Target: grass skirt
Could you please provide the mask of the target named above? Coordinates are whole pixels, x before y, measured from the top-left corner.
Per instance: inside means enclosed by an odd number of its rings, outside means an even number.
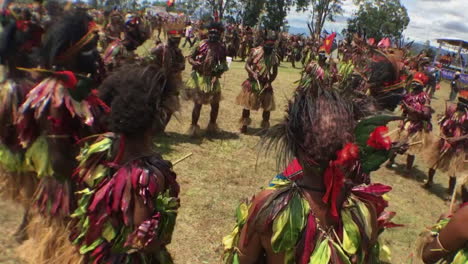
[[[272,89],[265,89],[261,94],[258,90],[253,88],[258,87],[258,83],[247,80],[242,84],[242,89],[236,99],[236,103],[241,106],[245,109],[257,111],[261,108],[265,111],[271,111],[275,110],[275,103],[273,91]]]
[[[20,172],[10,172],[4,169],[5,168],[0,168],[0,192],[1,196],[7,199],[11,200],[20,204],[26,208],[31,204],[34,193],[37,186],[37,179],[34,173]]]
[[[467,147],[463,148],[463,146],[449,149],[444,153],[442,152],[442,148],[444,144],[444,140],[442,139],[433,143],[431,147],[426,152],[426,159],[428,163],[428,166],[434,166],[434,169],[440,170],[441,172],[445,173],[450,177],[456,176],[457,177],[463,177],[468,170],[468,165],[465,161],[467,158]]]
[[[79,254],[78,250],[69,240],[69,231],[66,225],[67,220],[52,219],[48,219],[42,216],[36,211],[30,215],[30,220],[27,229],[27,233],[29,237],[17,250],[19,256],[25,263],[44,264],[78,264],[83,263],[83,256]]]
[[[409,146],[407,153],[410,155],[414,155],[424,151],[428,149],[433,143],[434,139],[432,133],[428,132],[423,129],[423,130],[411,134],[406,130],[401,130],[396,139],[399,142],[406,142],[410,145]]]
[[[31,203],[37,183],[37,179],[35,173],[27,172],[24,160],[24,154],[20,152],[14,152],[10,150],[4,145],[0,145],[0,194],[6,198],[19,203],[26,207]]]
[[[212,76],[203,76],[194,70],[186,84],[187,87],[184,91],[184,99],[191,100],[195,103],[204,105],[209,104],[219,103],[221,100],[221,85],[219,79],[212,83]]]

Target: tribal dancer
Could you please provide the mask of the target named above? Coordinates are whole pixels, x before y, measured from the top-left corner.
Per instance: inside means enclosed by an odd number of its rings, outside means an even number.
[[[246,63],[245,68],[249,76],[249,77],[242,85],[242,89],[236,100],[238,105],[240,105],[244,107],[242,114],[240,133],[246,133],[248,125],[251,123],[250,112],[252,110],[256,111],[261,108],[263,109],[262,121],[261,125],[262,129],[268,129],[270,126],[270,114],[275,108],[275,104],[272,84],[277,77],[279,64],[279,58],[275,50],[276,36],[269,35],[266,39],[262,46],[252,49]]]
[[[251,27],[247,26],[242,32],[242,36],[240,44],[238,57],[240,57],[242,61],[245,61],[246,55],[247,57],[250,52],[250,51],[254,46],[254,33]]]
[[[121,41],[125,28],[124,25],[124,21],[122,15],[117,11],[112,11],[110,15],[110,21],[106,26],[104,32],[105,30],[105,35],[106,39],[105,46],[106,47],[111,43],[114,41]]]
[[[165,100],[172,95],[163,69],[153,65],[146,67],[129,65],[123,67],[111,76],[109,85],[114,90],[106,90],[102,96],[111,99],[110,132],[93,137],[95,141],[85,145],[78,157],[80,163],[75,175],[78,181],[88,186],[79,192],[79,206],[72,216],[78,222],[72,232],[71,239],[79,248],[79,254],[84,255],[84,263],[152,263],[171,264],[172,259],[166,247],[171,241],[179,205],[179,187],[170,162],[163,159],[154,149],[153,134],[163,132],[168,115],[172,110],[166,108],[167,104]]]
[[[208,40],[202,40],[196,45],[188,59],[189,63],[193,66],[191,77],[187,83],[187,97],[194,101],[194,106],[192,116],[192,123],[189,132],[190,136],[195,136],[199,135],[200,128],[198,124],[202,105],[211,104],[210,120],[207,129],[208,134],[217,132],[218,128],[216,123],[218,115],[221,98],[221,86],[220,79],[223,73],[228,70],[226,58],[226,50],[220,39],[223,29],[222,25],[218,23],[211,23],[208,27]]]
[[[27,228],[29,238],[21,247],[22,257],[32,263],[53,263],[58,254],[71,263],[78,263],[78,259],[66,258],[75,250],[68,241],[66,226],[69,222],[69,217],[76,205],[74,194],[76,186],[72,183],[71,178],[77,165],[75,158],[79,151],[76,143],[81,138],[87,136],[97,129],[97,120],[107,108],[92,92],[98,77],[97,27],[90,16],[79,10],[67,14],[46,33],[41,51],[41,68],[25,70],[43,75],[43,79],[30,90],[19,110],[19,117],[17,121],[21,143],[27,150],[25,155],[26,163],[37,176],[40,181],[34,196],[34,210],[31,210],[31,220]]]
[[[441,134],[441,139],[436,142],[432,150],[428,152],[430,156],[428,159],[431,166],[428,173],[428,180],[426,185],[429,189],[432,185],[436,170],[440,170],[450,176],[448,193],[452,194],[456,185],[457,179],[459,177],[464,177],[468,167],[466,162],[468,149],[468,91],[462,91],[458,99],[458,104],[449,104],[446,108],[445,115],[439,122]]]
[[[23,10],[17,18],[18,20],[12,20],[4,27],[0,37],[0,60],[3,65],[0,79],[0,100],[1,104],[0,111],[0,187],[2,194],[16,202],[20,203],[25,209],[23,220],[15,236],[18,241],[23,241],[26,237],[26,233],[24,229],[27,223],[27,216],[31,201],[37,182],[34,173],[30,173],[25,163],[25,150],[21,145],[18,139],[18,132],[15,122],[19,115],[19,108],[26,95],[33,86],[33,82],[26,73],[17,69],[17,67],[31,67],[34,63],[32,57],[32,53],[39,48],[43,31],[41,27],[31,21],[31,17],[28,10]]]
[[[226,30],[226,32],[224,36],[224,42],[226,46],[227,54],[227,56],[231,57],[235,59],[239,51],[240,40],[239,37],[238,30],[236,25],[230,25]]]
[[[404,142],[409,145],[406,168],[409,172],[412,168],[415,160],[415,153],[425,150],[430,142],[430,134],[432,130],[432,126],[431,122],[432,116],[432,110],[430,106],[430,98],[428,94],[424,92],[424,88],[428,81],[428,77],[424,73],[418,72],[414,74],[410,88],[411,92],[404,97],[402,102],[403,116],[404,119],[400,127],[399,137],[398,141]],[[389,165],[393,165],[395,157],[394,155],[390,160]]]
[[[364,263],[380,263],[379,254],[384,247],[379,242],[379,236],[386,227],[394,225],[388,221],[395,214],[383,211],[388,205],[382,196],[392,188],[379,184],[364,186],[370,182],[369,173],[379,168],[383,161],[387,159],[391,145],[390,139],[384,136],[387,127],[381,126],[390,120],[385,117],[375,117],[362,121],[356,125],[350,105],[342,99],[335,92],[323,89],[314,82],[308,87],[299,87],[289,105],[285,121],[269,130],[265,144],[269,150],[278,147],[280,161],[295,158],[285,171],[274,179],[266,190],[259,193],[249,202],[241,204],[237,210],[237,224],[232,234],[223,239],[225,251],[223,259],[225,263],[352,263],[358,261]]]
[[[185,17],[173,17],[167,21],[165,25],[165,29],[168,37],[166,44],[160,44],[150,52],[154,58],[153,62],[160,68],[164,69],[168,75],[168,86],[171,91],[171,95],[165,102],[169,105],[167,105],[171,110],[167,117],[166,124],[168,124],[173,114],[180,109],[179,92],[184,85],[182,79],[182,73],[185,69],[185,58],[179,46],[182,37],[185,24]]]
[[[103,56],[103,61],[107,68],[107,71],[112,71],[126,64],[130,63],[134,63],[136,59],[135,50],[145,42],[149,36],[149,34],[146,30],[145,26],[139,17],[132,14],[128,14],[125,19],[124,31],[124,35],[123,40],[117,39],[110,43],[106,49]]]

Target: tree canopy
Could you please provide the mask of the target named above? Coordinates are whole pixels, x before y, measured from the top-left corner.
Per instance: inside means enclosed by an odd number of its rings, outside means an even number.
[[[400,0],[363,0],[359,1],[354,1],[360,5],[358,10],[355,14],[354,18],[348,20],[348,26],[346,30],[348,34],[363,33],[369,38],[374,38],[378,40],[387,37],[395,39],[400,39],[404,30],[406,29],[410,21],[406,8],[401,4]]]

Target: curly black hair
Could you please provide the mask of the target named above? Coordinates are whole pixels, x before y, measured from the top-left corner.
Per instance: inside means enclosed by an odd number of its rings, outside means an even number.
[[[326,167],[330,161],[336,159],[336,152],[343,147],[346,143],[354,141],[354,131],[355,123],[352,105],[341,97],[335,90],[322,88],[318,82],[314,82],[313,84],[307,87],[301,87],[296,90],[294,97],[289,103],[287,114],[283,122],[271,128],[265,135],[262,141],[266,151],[273,150],[277,150],[279,154],[278,159],[278,166],[285,166],[292,158],[296,157],[310,165],[317,164]]]
[[[121,68],[106,79],[100,88],[100,97],[111,106],[111,112],[109,120],[111,131],[123,134],[129,137],[133,137],[138,136],[152,128],[159,130],[163,128],[168,112],[163,103],[167,96],[169,91],[167,83],[166,75],[163,70],[156,66],[152,65],[148,66],[132,65],[128,65]]]

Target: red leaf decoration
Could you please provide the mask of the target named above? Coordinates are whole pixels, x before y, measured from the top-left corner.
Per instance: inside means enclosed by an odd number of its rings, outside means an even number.
[[[123,217],[123,218],[125,225],[129,226],[133,225],[133,213],[130,207],[130,204],[132,204],[132,189],[129,178],[127,178],[127,183],[124,190],[123,195],[122,195],[120,204],[121,206],[121,210]]]
[[[94,212],[99,203],[100,203],[104,200],[105,196],[109,193],[109,191],[112,187],[115,180],[116,179],[112,178],[110,180],[97,191],[93,197],[93,199],[91,204],[88,209],[90,212]]]
[[[287,167],[283,172],[283,175],[287,178],[293,181],[300,179],[303,175],[303,169],[297,159],[294,159]]]
[[[125,188],[127,179],[126,180],[127,170],[126,168],[121,168],[123,169],[118,170],[116,174],[114,175],[115,179],[115,186],[112,193],[113,198],[112,201],[112,211],[114,212],[118,212],[120,205],[121,200],[124,189]]]
[[[309,213],[308,219],[305,232],[304,244],[304,248],[302,252],[302,255],[300,259],[300,264],[308,264],[310,259],[310,257],[313,252],[315,248],[315,241],[316,231],[317,229],[315,216],[311,213]]]
[[[385,136],[388,132],[388,128],[385,126],[379,126],[371,133],[369,138],[367,142],[367,145],[376,149],[388,150],[391,148],[392,142],[391,138],[389,136]]]
[[[132,187],[133,189],[137,189],[138,185],[139,177],[143,170],[138,167],[132,167],[131,174],[131,179]]]
[[[329,204],[331,210],[330,212],[332,217],[337,220],[338,218],[337,200],[341,190],[344,185],[344,174],[340,168],[333,164],[331,164],[325,171],[324,175],[324,179],[327,192],[322,199],[324,203]]]
[[[367,185],[358,186],[353,188],[353,192],[361,192],[378,195],[382,195],[387,193],[391,191],[392,189],[392,187],[378,183],[377,184]]]

